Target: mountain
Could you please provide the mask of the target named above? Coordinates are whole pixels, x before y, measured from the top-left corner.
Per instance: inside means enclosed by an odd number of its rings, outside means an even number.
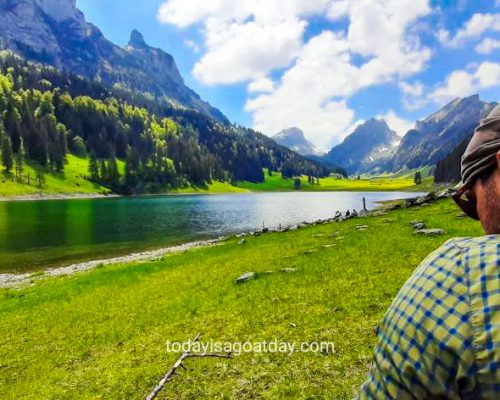
[[[324,158],[334,164],[345,168],[348,173],[352,174],[370,171],[386,162],[388,158],[392,155],[396,145],[400,139],[396,133],[392,131],[384,120],[372,118],[356,128],[353,133],[346,137],[342,143],[332,149]]]
[[[99,29],[85,20],[85,16],[76,6],[76,0],[0,0],[0,49],[8,49],[14,51],[26,59],[54,66],[58,69],[81,75],[108,85],[151,94],[155,98],[175,106],[195,109],[221,122],[229,122],[222,113],[205,102],[193,91],[186,86],[172,56],[161,50],[148,46],[140,33],[134,30],[131,34],[130,43],[124,49],[107,40]]]
[[[396,171],[407,168],[411,169],[418,168],[428,165],[435,165],[453,151],[458,145],[471,136],[480,121],[484,117],[493,109],[496,104],[481,101],[477,94],[463,99],[458,98],[446,105],[442,109],[423,120],[416,122],[415,129],[411,130],[404,136],[391,161],[386,167],[387,170]]]
[[[319,156],[323,154],[319,149],[315,147],[313,143],[306,139],[304,132],[300,129],[296,127],[291,127],[293,128],[286,129],[273,136],[272,139],[281,145],[287,147],[292,150],[304,156],[314,155]]]

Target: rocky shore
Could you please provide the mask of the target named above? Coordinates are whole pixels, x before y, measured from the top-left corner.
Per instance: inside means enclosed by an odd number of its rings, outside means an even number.
[[[177,253],[200,247],[212,246],[221,243],[230,237],[221,237],[217,239],[187,243],[182,245],[128,255],[109,259],[97,260],[72,265],[65,267],[49,269],[43,272],[39,272],[19,274],[0,274],[0,288],[13,288],[33,283],[38,280],[48,277],[64,276],[91,270],[98,267],[120,264],[139,262],[156,261],[169,254]],[[240,240],[239,244],[245,244],[245,236],[259,236],[263,234],[271,233],[292,231],[315,225],[333,223],[355,218],[364,218],[370,216],[379,216],[384,215],[391,211],[403,208],[418,207],[424,207],[438,200],[442,199],[451,198],[454,192],[452,189],[447,189],[439,193],[430,193],[426,195],[408,199],[388,202],[371,211],[350,211],[344,215],[339,212],[332,218],[310,222],[305,221],[296,225],[288,226],[281,226],[275,229],[267,228],[257,231],[245,232],[232,236]]]

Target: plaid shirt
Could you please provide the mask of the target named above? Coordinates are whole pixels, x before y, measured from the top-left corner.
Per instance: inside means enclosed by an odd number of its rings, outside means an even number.
[[[378,342],[369,374],[359,393],[359,399],[427,399],[431,398],[452,399],[500,399],[500,236],[486,236],[478,238],[454,239],[448,241],[439,249],[427,257],[401,289],[383,319],[378,334]]]

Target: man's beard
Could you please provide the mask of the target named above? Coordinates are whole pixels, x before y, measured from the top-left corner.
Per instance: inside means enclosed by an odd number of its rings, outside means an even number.
[[[487,184],[485,192],[486,198],[486,204],[488,211],[488,217],[484,223],[484,228],[487,234],[500,234],[500,194],[495,181],[495,177],[492,177]]]

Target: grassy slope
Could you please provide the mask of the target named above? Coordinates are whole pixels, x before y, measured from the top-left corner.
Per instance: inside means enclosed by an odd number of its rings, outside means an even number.
[[[457,218],[458,211],[448,200],[429,207],[398,211],[385,216],[310,227],[297,231],[251,238],[242,247],[233,239],[220,246],[169,256],[158,262],[110,267],[71,277],[45,280],[28,289],[0,291],[0,399],[49,399],[140,399],[155,386],[160,376],[167,371],[177,358],[178,354],[166,354],[165,341],[192,339],[198,332],[204,332],[204,340],[237,341],[257,341],[278,339],[284,341],[334,341],[337,354],[247,354],[231,360],[204,359],[188,360],[188,369],[168,385],[159,398],[207,399],[252,398],[275,399],[352,398],[366,372],[376,339],[373,329],[401,286],[424,257],[450,237],[480,235],[478,223]],[[420,219],[432,227],[447,229],[448,235],[434,238],[413,236],[409,220]],[[294,266],[298,272],[263,275],[243,285],[234,284],[234,279],[244,272],[275,270]],[[355,230],[357,224],[366,224],[371,227],[364,233]],[[321,249],[321,244],[336,243],[335,248]],[[307,249],[320,249],[315,254],[303,254]],[[340,230],[338,240],[327,235]]]
[[[419,186],[415,186],[413,179],[408,177],[398,178],[385,177],[368,179],[364,178],[359,180],[355,179],[343,179],[339,180],[335,177],[331,177],[320,179],[320,185],[316,184],[312,185],[307,182],[307,177],[301,177],[301,190],[307,191],[385,191],[428,190],[432,185],[432,178],[428,178],[424,179],[424,185]],[[238,182],[239,187],[253,191],[294,191],[294,179],[283,179],[279,173],[274,173],[272,177],[266,176],[266,182],[256,184],[245,182]]]
[[[106,193],[110,191],[85,179],[88,169],[88,159],[84,158],[80,158],[70,154],[67,157],[67,162],[64,173],[60,174],[54,173],[46,174],[46,182],[42,189],[38,188],[35,179],[35,171],[30,165],[26,165],[24,174],[30,176],[31,184],[15,182],[12,175],[8,176],[2,173],[0,183],[0,197],[16,196],[42,193],[47,194],[85,194]],[[119,169],[123,170],[124,166],[124,162],[119,162]]]
[[[63,174],[50,173],[46,175],[46,183],[42,189],[38,188],[35,181],[35,172],[31,166],[26,166],[25,175],[29,173],[31,181],[30,185],[13,181],[13,175],[0,174],[0,197],[8,197],[39,194],[63,194],[67,195],[88,194],[98,194],[109,193],[109,190],[85,179],[88,168],[88,159],[80,158],[70,154],[67,158],[67,163]],[[301,177],[302,186],[301,191],[340,191],[344,190],[359,191],[386,191],[433,190],[432,178],[425,178],[422,186],[415,186],[412,177],[408,176],[400,177],[391,177],[386,176],[378,178],[355,180],[341,180],[331,177],[320,180],[320,185],[312,185],[307,182],[307,177]],[[216,181],[204,187],[192,187],[170,190],[169,193],[180,194],[195,194],[242,193],[252,191],[294,191],[294,179],[282,179],[281,174],[275,172],[272,177],[265,175],[266,179],[264,183],[255,184],[247,182],[239,182],[237,186]],[[120,173],[124,175],[124,161],[117,160]]]

